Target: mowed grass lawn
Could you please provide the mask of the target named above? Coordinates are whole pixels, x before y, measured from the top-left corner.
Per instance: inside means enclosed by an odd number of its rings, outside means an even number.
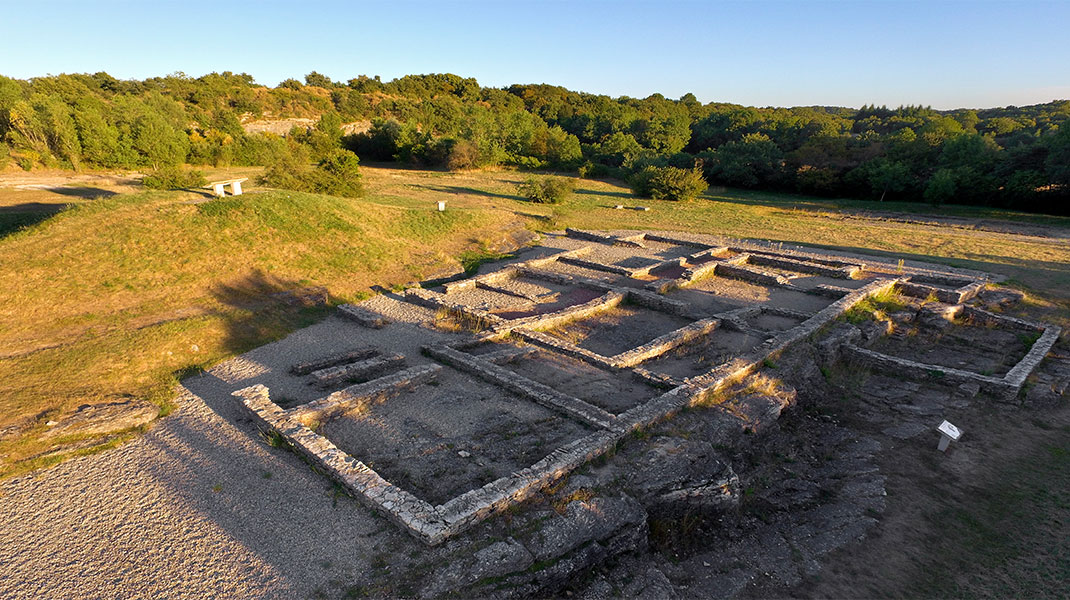
[[[1065,324],[1070,313],[1070,247],[1068,241],[845,217],[843,209],[918,210],[930,207],[826,200],[798,196],[747,192],[708,193],[704,199],[681,203],[636,198],[620,183],[576,179],[577,191],[563,205],[535,205],[516,196],[516,186],[528,175],[512,171],[454,173],[365,166],[367,195],[360,200],[251,188],[241,197],[210,201],[189,192],[147,192],[85,202],[39,224],[0,239],[0,269],[5,283],[0,289],[0,430],[18,427],[0,441],[0,476],[7,476],[58,461],[62,456],[40,456],[55,444],[73,440],[38,441],[47,421],[84,404],[146,397],[167,409],[178,377],[281,336],[326,314],[326,309],[294,307],[279,293],[323,285],[334,303],[360,300],[376,286],[391,287],[456,269],[461,259],[490,251],[519,228],[549,231],[565,228],[682,230],[854,250],[884,256],[933,261],[1003,274],[1030,292],[1049,318]],[[969,217],[1036,222],[1035,216],[954,207],[947,212]],[[613,209],[616,204],[651,206],[648,212]],[[1049,223],[1070,227],[1070,219],[1047,219]],[[448,203],[445,213],[434,210],[442,199]]]

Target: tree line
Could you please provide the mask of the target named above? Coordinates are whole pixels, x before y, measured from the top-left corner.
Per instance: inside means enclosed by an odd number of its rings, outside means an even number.
[[[281,177],[285,167],[315,163],[353,168],[348,152],[366,161],[395,161],[418,166],[463,169],[500,165],[578,173],[583,176],[639,180],[639,187],[670,167],[700,174],[707,183],[829,196],[998,206],[1037,212],[1070,213],[1070,100],[1022,107],[941,111],[921,106],[898,106],[760,108],[721,103],[700,103],[691,93],[674,100],[657,94],[641,99],[590,94],[544,84],[492,88],[453,74],[411,75],[385,82],[365,75],[341,83],[315,72],[270,88],[256,84],[250,75],[225,72],[194,78],[180,73],[142,80],[119,80],[105,73],[59,75],[22,80],[0,77],[0,169],[11,163],[28,170],[41,166],[77,169],[86,167],[158,169],[180,165],[267,165]],[[313,119],[315,126],[293,128],[286,137],[244,131],[245,121],[296,117]],[[343,135],[343,123],[364,122],[362,133]]]

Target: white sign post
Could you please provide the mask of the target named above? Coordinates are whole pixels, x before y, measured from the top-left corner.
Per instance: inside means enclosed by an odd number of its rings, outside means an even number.
[[[444,201],[438,201],[437,204],[437,208],[439,212],[441,212],[445,211],[446,207],[446,202]]]
[[[938,445],[938,450],[942,452],[946,451],[952,441],[958,441],[962,434],[962,431],[957,427],[949,422],[944,420],[937,429],[941,434],[941,439]]]

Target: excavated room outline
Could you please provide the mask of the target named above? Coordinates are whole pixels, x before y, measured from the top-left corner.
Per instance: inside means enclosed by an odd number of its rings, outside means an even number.
[[[970,380],[1003,400],[1011,400],[1060,334],[1058,328],[997,315],[961,305],[982,290],[987,281],[982,274],[934,270],[881,263],[867,267],[861,260],[742,241],[721,245],[684,235],[648,233],[617,235],[567,229],[567,239],[581,244],[537,259],[507,265],[494,272],[444,284],[441,292],[419,288],[407,289],[403,300],[457,318],[472,330],[466,340],[426,345],[421,351],[435,363],[405,368],[286,410],[271,400],[268,388],[257,384],[232,393],[263,428],[274,432],[345,487],[354,496],[427,543],[436,544],[548,486],[581,465],[611,450],[626,434],[667,417],[753,371],[797,341],[810,338],[868,296],[890,290],[922,298],[935,297],[975,316],[1004,325],[1036,331],[1039,335],[1025,357],[1003,379],[961,372],[879,354],[845,340],[839,345],[842,356],[874,367],[904,371],[907,376],[921,377],[938,367],[949,377]],[[337,411],[351,410],[434,379],[443,368],[456,369],[582,423],[593,431],[556,449],[533,464],[435,506],[396,485],[313,430],[316,424]],[[523,347],[480,356],[465,351],[490,342],[518,342],[582,361],[606,371],[628,374],[655,391],[650,399],[617,415],[510,370],[507,364],[529,352]],[[683,318],[688,324],[612,356],[603,356],[545,332],[559,326],[592,317],[625,303]],[[688,304],[665,296],[672,291],[690,286],[710,277],[731,278],[828,298],[831,303],[812,314],[758,305],[703,315]],[[698,375],[679,380],[641,365],[722,328],[747,332],[765,339],[762,343]],[[536,307],[545,299],[508,283],[517,278],[588,290],[593,299],[541,314]],[[515,297],[521,305],[534,307],[532,313],[508,319],[488,309],[455,300],[463,293],[478,290]],[[647,260],[618,260],[634,267],[598,260],[598,248],[631,249],[641,256],[646,244],[675,247]],[[849,280],[871,278],[860,287],[820,284],[805,288],[794,285],[786,272]],[[345,305],[339,312],[369,328],[390,327],[388,320],[363,306]],[[747,320],[763,314],[785,316],[799,323],[785,330],[760,331],[749,326]],[[553,267],[558,264],[606,276],[587,277]],[[657,271],[675,274],[673,278],[657,278]]]

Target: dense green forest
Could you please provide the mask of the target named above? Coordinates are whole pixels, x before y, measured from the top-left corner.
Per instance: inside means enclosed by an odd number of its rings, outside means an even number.
[[[290,78],[273,89],[256,84],[250,75],[225,72],[194,78],[179,74],[143,80],[118,80],[105,73],[47,76],[26,81],[0,77],[0,166],[82,168],[159,168],[177,165],[267,165],[279,172],[317,162],[339,163],[341,152],[352,151],[363,160],[401,162],[419,166],[461,169],[498,165],[576,172],[583,176],[629,178],[652,167],[694,169],[713,184],[831,196],[996,206],[1048,213],[1070,213],[1070,100],[1023,107],[939,111],[920,106],[843,108],[831,107],[760,108],[721,103],[702,104],[690,93],[675,101],[656,94],[643,99],[588,94],[550,85],[514,85],[504,89],[483,87],[474,79],[447,74],[405,76],[388,82],[362,75],[343,84],[313,71],[301,82]],[[315,126],[293,128],[285,138],[267,133],[246,134],[243,122],[285,118],[311,118]],[[364,122],[360,133],[343,135],[343,123]]]

